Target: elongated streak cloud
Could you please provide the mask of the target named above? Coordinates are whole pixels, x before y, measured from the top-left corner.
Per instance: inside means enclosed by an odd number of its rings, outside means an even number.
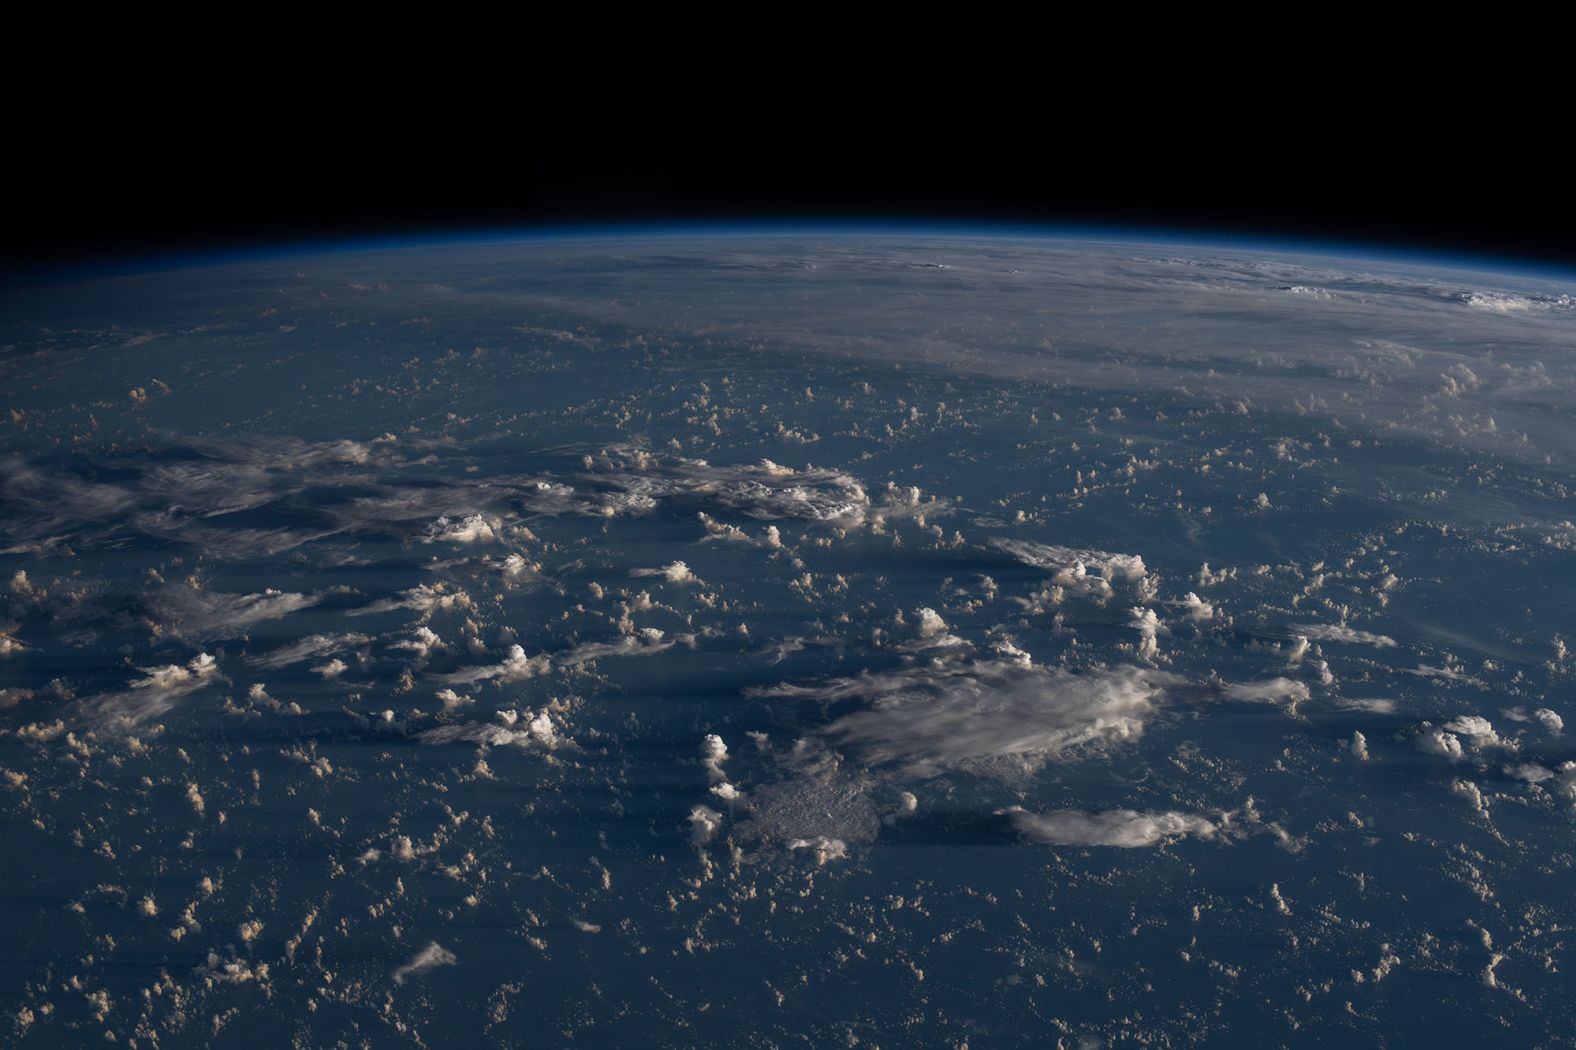
[[[1024,839],[1042,844],[1131,848],[1152,846],[1189,836],[1213,839],[1221,828],[1214,821],[1202,815],[1174,811],[1148,812],[1121,809],[1099,812],[1061,810],[1038,814],[1018,809],[1006,811],[1015,829]]]
[[[395,970],[393,976],[394,984],[403,984],[407,977],[419,975],[441,966],[456,965],[458,960],[456,955],[433,940],[409,961]]]

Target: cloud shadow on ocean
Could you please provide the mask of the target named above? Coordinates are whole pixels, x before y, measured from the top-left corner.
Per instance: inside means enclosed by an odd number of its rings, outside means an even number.
[[[881,829],[879,845],[894,847],[968,847],[1021,845],[1024,841],[1008,815],[982,809],[962,808],[922,809],[918,812],[888,824]]]

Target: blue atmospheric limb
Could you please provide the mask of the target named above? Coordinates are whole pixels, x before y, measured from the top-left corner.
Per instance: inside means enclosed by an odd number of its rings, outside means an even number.
[[[730,220],[575,222],[443,227],[427,230],[278,240],[262,239],[183,250],[125,254],[51,265],[32,272],[13,273],[7,283],[78,279],[151,270],[188,268],[332,253],[389,252],[403,253],[510,243],[533,244],[634,240],[681,241],[694,238],[753,238],[787,236],[896,236],[909,238],[988,239],[1000,241],[1049,240],[1097,244],[1119,244],[1319,257],[1481,273],[1499,273],[1566,282],[1576,280],[1576,266],[1475,252],[1416,248],[1383,238],[1370,242],[1266,233],[1217,232],[1181,227],[987,221],[943,221],[919,216],[884,220],[743,218]]]

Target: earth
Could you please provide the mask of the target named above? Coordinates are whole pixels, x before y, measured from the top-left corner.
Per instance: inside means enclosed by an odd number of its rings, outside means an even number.
[[[1576,687],[1576,297],[1559,273],[1259,246],[852,229],[512,237],[243,254],[6,286],[0,301],[0,1040],[24,1046],[806,1046],[1573,1045],[1576,991]]]

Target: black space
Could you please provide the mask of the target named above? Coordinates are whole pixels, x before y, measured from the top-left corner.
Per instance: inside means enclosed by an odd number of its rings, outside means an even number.
[[[1569,62],[1483,40],[1446,56],[1422,39],[1373,38],[1360,26],[1337,27],[1332,44],[1287,51],[1299,27],[1227,37],[1210,24],[1151,33],[1142,46],[1066,26],[964,27],[936,19],[923,46],[820,21],[808,33],[723,26],[681,48],[659,15],[605,40],[592,24],[559,31],[485,27],[456,39],[418,21],[350,32],[254,14],[248,24],[153,23],[137,15],[9,27],[6,71],[11,149],[0,265],[15,272],[76,261],[252,243],[507,225],[749,219],[930,219],[1102,224],[1329,239],[1576,264]],[[1558,30],[1521,26],[1528,39]]]

